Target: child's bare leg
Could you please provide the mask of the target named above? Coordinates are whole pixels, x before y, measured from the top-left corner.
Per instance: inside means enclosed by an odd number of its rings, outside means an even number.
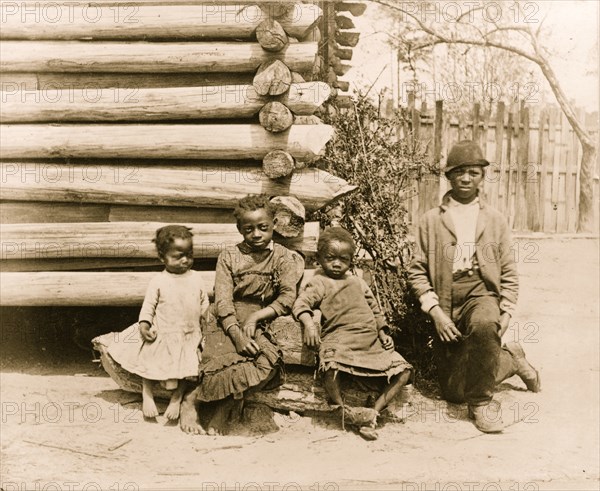
[[[206,433],[199,423],[199,415],[196,402],[197,392],[197,388],[184,394],[180,408],[180,427],[183,432],[190,434],[198,434],[202,435]]]
[[[185,380],[179,380],[176,388],[172,392],[169,404],[164,414],[167,419],[172,421],[176,421],[179,417],[180,413],[180,408],[183,397],[184,390],[185,386]]]
[[[159,415],[153,396],[152,385],[152,381],[144,378],[142,386],[142,409],[144,417],[149,418],[155,418]]]
[[[327,393],[330,398],[334,404],[338,405],[343,406],[343,400],[342,396],[340,378],[340,374],[335,371],[330,369],[324,372],[324,386]]]
[[[392,377],[389,384],[385,388],[382,393],[376,401],[374,405],[374,409],[379,412],[383,410],[399,393],[404,385],[411,379],[411,370],[404,370],[404,371]]]

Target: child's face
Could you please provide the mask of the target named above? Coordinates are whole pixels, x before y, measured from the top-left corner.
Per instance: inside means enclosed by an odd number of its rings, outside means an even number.
[[[164,255],[160,257],[161,260],[165,266],[167,271],[173,274],[182,274],[188,271],[193,266],[193,244],[191,239],[175,238]]]
[[[483,169],[479,166],[465,166],[452,170],[447,176],[450,182],[452,189],[452,195],[457,201],[465,203],[471,202],[477,194],[478,188],[483,178]]]
[[[242,235],[245,243],[250,246],[253,250],[264,250],[268,245],[272,239],[274,222],[272,218],[265,209],[258,209],[253,211],[248,211],[242,214],[237,225],[239,231]]]
[[[318,256],[318,261],[327,276],[336,279],[343,277],[350,267],[352,263],[353,249],[351,245],[344,242],[336,241],[332,241]]]

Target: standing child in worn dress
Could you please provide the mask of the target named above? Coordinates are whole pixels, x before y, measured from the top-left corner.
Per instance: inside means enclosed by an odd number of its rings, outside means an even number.
[[[293,308],[294,315],[304,326],[304,342],[309,346],[319,346],[319,369],[324,375],[324,386],[334,404],[344,407],[340,379],[343,373],[363,377],[387,377],[387,384],[370,411],[355,411],[356,408],[343,408],[352,423],[354,412],[362,421],[353,421],[359,424],[359,432],[365,439],[377,439],[375,429],[377,416],[411,379],[412,367],[394,349],[394,343],[388,332],[385,319],[372,292],[364,280],[348,273],[356,249],[351,233],[340,227],[332,227],[321,234],[318,243],[318,260],[322,269],[318,270],[297,299]],[[313,321],[313,309],[320,309],[322,314],[322,329],[320,335]]]
[[[199,272],[191,270],[193,262],[193,251],[192,234],[189,228],[179,225],[170,225],[158,229],[154,240],[160,261],[165,265],[165,270],[153,277],[146,292],[138,323],[123,331],[120,342],[115,342],[108,347],[108,354],[126,370],[142,377],[143,415],[148,418],[155,418],[158,413],[153,397],[153,381],[161,381],[167,390],[173,390],[170,402],[165,412],[165,417],[170,420],[178,420],[186,378],[197,378],[202,338],[202,325],[206,323],[209,301]]]
[[[272,241],[274,222],[274,211],[268,197],[264,195],[250,195],[240,200],[234,211],[238,230],[244,239],[235,248],[223,251],[217,260],[215,286],[215,310],[217,324],[211,326],[207,332],[206,354],[201,363],[201,380],[198,388],[185,396],[182,408],[181,427],[184,432],[200,434],[205,433],[199,423],[195,402],[221,401],[208,427],[209,435],[222,432],[229,413],[234,406],[234,400],[241,400],[248,389],[258,390],[275,378],[282,363],[282,355],[277,345],[267,331],[268,322],[278,316],[289,314],[297,293],[297,287],[304,271],[304,261],[300,255]]]

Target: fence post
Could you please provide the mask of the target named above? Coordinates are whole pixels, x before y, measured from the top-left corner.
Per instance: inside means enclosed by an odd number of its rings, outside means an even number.
[[[504,129],[504,112],[505,106],[503,101],[497,103],[495,123],[495,140],[496,144],[495,151],[495,167],[498,172],[498,187],[498,207],[500,211],[507,213],[505,185],[506,176],[505,175],[505,163],[502,158],[503,151]]]

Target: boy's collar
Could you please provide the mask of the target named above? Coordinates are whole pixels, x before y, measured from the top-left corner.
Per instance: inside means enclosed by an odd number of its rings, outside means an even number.
[[[452,198],[451,192],[452,194],[452,190],[450,190],[446,192],[446,193],[443,197],[441,202],[440,207],[445,212],[450,204],[450,200],[457,201]],[[480,210],[481,209],[485,207],[483,200],[481,199],[479,191],[478,191],[476,199],[478,202]]]

